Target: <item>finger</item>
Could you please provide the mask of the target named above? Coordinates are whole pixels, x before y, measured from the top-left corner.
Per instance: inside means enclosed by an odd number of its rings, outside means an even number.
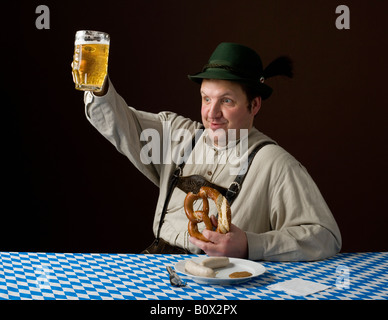
[[[74,72],[73,65],[74,67],[74,62],[71,63],[72,73],[72,77],[74,84],[76,82],[74,74]]]
[[[189,240],[192,244],[196,246],[202,250],[206,252],[205,248],[208,243],[191,236],[190,235]]]
[[[220,242],[222,239],[223,235],[217,232],[205,229],[202,233],[209,241],[216,244]]]
[[[194,237],[190,237],[189,240],[191,243],[199,248],[203,251],[210,256],[214,256],[219,255],[217,251],[217,247],[214,243],[210,242],[205,242],[198,239]]]
[[[190,242],[195,245],[201,248],[202,250],[201,245],[204,242],[192,236],[190,236],[189,239]]]
[[[215,231],[207,230],[209,229],[204,229],[202,233],[208,240],[214,243],[219,243],[226,238],[224,237],[228,234],[223,234]],[[233,224],[231,224],[229,233],[233,233],[240,230],[238,227]],[[216,219],[214,218],[216,217],[212,216],[210,217]]]
[[[210,218],[212,224],[216,229],[218,225],[218,219],[213,215],[212,214]]]

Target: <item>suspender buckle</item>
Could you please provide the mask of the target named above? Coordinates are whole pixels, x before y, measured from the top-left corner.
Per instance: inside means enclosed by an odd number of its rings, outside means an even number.
[[[230,185],[228,189],[228,192],[232,192],[234,194],[238,193],[240,191],[241,187],[241,186],[238,182],[234,181],[230,184]]]
[[[182,169],[179,165],[175,170],[173,174],[173,175],[175,178],[179,178],[182,174]]]
[[[230,185],[227,191],[225,196],[230,205],[231,205],[234,200],[238,194],[241,188],[241,184],[236,181],[233,181]]]

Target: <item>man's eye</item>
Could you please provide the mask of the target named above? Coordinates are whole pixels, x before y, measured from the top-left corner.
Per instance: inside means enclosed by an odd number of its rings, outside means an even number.
[[[206,97],[204,97],[203,100],[204,102],[209,103],[210,102],[210,98]]]
[[[232,100],[228,98],[224,98],[223,101],[223,103],[227,104],[231,104],[234,102]]]

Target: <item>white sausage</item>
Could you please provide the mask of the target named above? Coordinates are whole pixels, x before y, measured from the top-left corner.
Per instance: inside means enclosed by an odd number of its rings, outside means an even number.
[[[203,260],[202,260],[200,264],[206,267],[213,268],[211,269],[217,268],[221,268],[227,266],[229,263],[229,258],[227,257],[210,257]]]
[[[215,273],[212,269],[201,265],[194,262],[190,260],[188,260],[185,264],[185,270],[192,274],[192,275],[204,277],[214,278],[216,274]]]

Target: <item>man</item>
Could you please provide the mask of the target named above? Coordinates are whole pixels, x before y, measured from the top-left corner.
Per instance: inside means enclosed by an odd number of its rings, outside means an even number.
[[[90,122],[147,177],[160,188],[153,226],[156,240],[144,253],[197,253],[204,252],[209,255],[222,255],[259,260],[277,260],[290,261],[323,259],[335,254],[341,249],[341,237],[337,224],[314,182],[300,163],[271,139],[253,127],[254,116],[259,112],[263,100],[271,95],[272,89],[264,83],[270,76],[283,75],[292,76],[290,62],[285,58],[277,59],[263,70],[260,57],[254,50],[242,45],[231,43],[221,43],[214,51],[203,71],[188,77],[199,84],[202,101],[202,124],[183,117],[171,112],[149,113],[129,107],[116,91],[108,78],[101,93],[85,92],[86,115]],[[183,207],[184,199],[189,191],[196,192],[201,185],[211,185],[227,194],[231,191],[237,195],[231,202],[232,224],[229,233],[222,234],[209,230],[203,230],[203,235],[211,241],[205,242],[189,236],[187,229],[188,221]],[[180,139],[174,139],[174,133],[190,132],[190,138],[183,151]],[[239,152],[245,155],[252,154],[248,169],[242,157]],[[243,179],[236,180],[245,164]],[[170,158],[158,157],[169,153],[173,154]],[[214,205],[210,210],[211,214],[217,215]],[[218,224],[212,217],[213,225]],[[206,128],[202,133],[202,125]]]

